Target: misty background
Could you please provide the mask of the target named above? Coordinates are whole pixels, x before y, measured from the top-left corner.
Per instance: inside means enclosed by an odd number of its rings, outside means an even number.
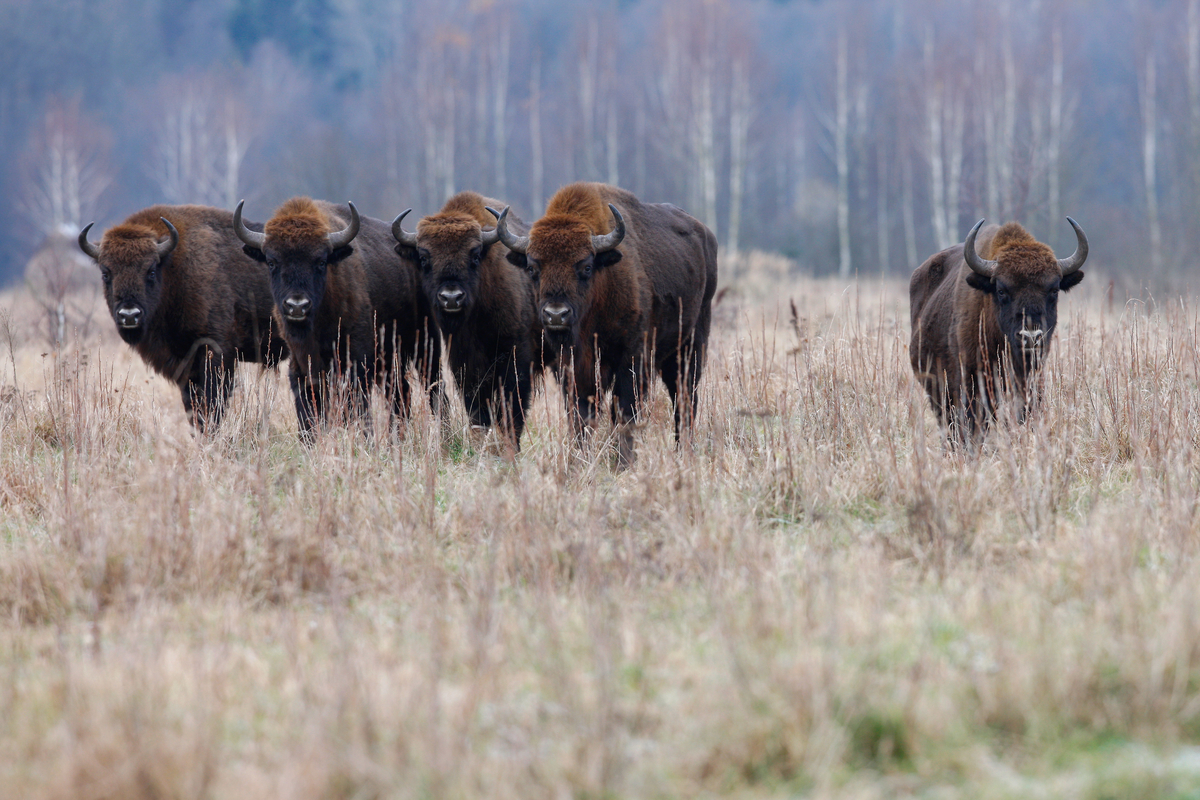
[[[962,239],[975,219],[1018,220],[1065,255],[1075,246],[1065,215],[1078,219],[1092,239],[1092,265],[1135,285],[1185,279],[1200,240],[1200,0],[854,0],[29,0],[0,3],[0,202],[3,206],[0,284],[20,281],[35,255],[95,219],[100,230],[151,203],[201,203],[230,208],[246,197],[248,218],[262,220],[294,193],[357,204],[364,213],[388,220],[410,206],[418,216],[434,213],[453,192],[471,188],[509,203],[526,220],[536,219],[556,187],[580,178],[621,184],[647,201],[677,203],[714,229],[725,253],[759,249],[781,252],[815,275],[905,276],[930,253]],[[734,259],[722,279],[737,277]]]

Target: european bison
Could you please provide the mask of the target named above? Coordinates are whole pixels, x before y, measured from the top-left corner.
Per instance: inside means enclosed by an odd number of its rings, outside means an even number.
[[[1088,240],[1076,221],[1067,217],[1077,236],[1077,251],[1067,259],[1056,259],[1051,248],[1033,238],[1020,224],[1013,222],[980,230],[985,220],[980,220],[961,243],[932,256],[914,271],[910,283],[912,334],[910,357],[915,374],[923,383],[941,424],[951,426],[955,440],[969,440],[986,427],[1002,391],[1013,390],[1022,395],[1048,353],[1057,321],[1058,292],[1069,290],[1083,280],[1082,266],[1088,255]]]
[[[237,360],[274,366],[287,355],[286,345],[272,318],[273,305],[267,275],[258,264],[245,256],[231,226],[232,215],[224,210],[194,205],[160,206],[140,210],[106,232],[98,246],[87,239],[93,222],[79,233],[78,246],[98,263],[102,277],[105,297],[121,338],[152,368],[179,386],[185,411],[199,431],[213,430],[219,424],[232,384]]]
[[[420,263],[421,285],[448,348],[448,363],[455,376],[472,423],[483,426],[498,422],[518,449],[533,381],[540,364],[536,356],[542,335],[534,305],[533,286],[527,274],[507,262],[508,249],[498,242],[498,231],[484,228],[495,224],[497,201],[489,200],[474,192],[462,192],[449,199],[438,214],[420,219],[415,234],[404,231],[401,223],[411,209],[398,216],[392,226],[397,252],[405,259]]]
[[[437,336],[430,336],[429,312],[417,283],[415,266],[397,258],[388,224],[380,220],[360,216],[353,204],[339,205],[298,196],[285,202],[258,233],[242,224],[243,200],[234,212],[233,227],[248,256],[266,263],[277,314],[291,353],[289,377],[302,436],[309,437],[318,421],[327,420],[332,378],[345,376],[353,386],[352,411],[365,415],[372,383],[377,383],[391,397],[393,414],[407,415],[410,398],[404,372],[412,364],[430,388],[440,352]]]
[[[648,364],[662,377],[674,405],[676,441],[693,420],[711,320],[711,303],[717,284],[717,243],[714,234],[692,216],[669,204],[644,204],[628,191],[604,184],[578,183],[559,189],[527,236],[514,236],[503,218],[496,224],[500,239],[509,249],[509,261],[527,270],[535,286],[536,304],[549,348],[558,355],[555,368],[569,398],[575,397],[578,425],[593,418],[600,393],[614,390],[613,418],[618,427],[619,458],[624,465],[634,457],[631,424],[649,387]]]

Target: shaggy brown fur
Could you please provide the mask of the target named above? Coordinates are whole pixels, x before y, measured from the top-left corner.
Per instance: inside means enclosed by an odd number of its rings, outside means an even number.
[[[448,361],[473,424],[485,426],[498,421],[518,448],[534,380],[540,373],[540,361],[535,358],[542,333],[534,304],[532,284],[527,274],[507,261],[508,248],[498,242],[483,248],[483,228],[493,228],[496,221],[486,207],[503,208],[504,204],[472,192],[462,192],[450,198],[438,214],[424,218],[417,224],[417,252],[399,243],[396,252],[420,262],[423,291],[448,347]],[[524,225],[509,214],[510,227],[524,229]],[[451,299],[445,303],[455,309],[448,312],[440,299],[449,293]]]
[[[233,233],[231,213],[218,208],[186,206],[154,206],[133,214],[121,224],[109,229],[101,239],[98,265],[104,278],[104,295],[116,322],[118,307],[140,307],[144,321],[137,330],[117,329],[149,366],[178,385],[190,421],[203,431],[219,424],[238,360],[273,366],[288,353],[283,337],[273,321],[271,295],[266,270],[243,254],[241,243]],[[160,262],[157,253],[158,243],[170,239],[164,216],[179,232],[179,244]]]
[[[711,318],[711,303],[717,284],[717,242],[712,232],[691,216],[670,204],[645,204],[625,190],[603,184],[579,183],[562,188],[552,199],[543,218],[531,227],[527,256],[514,253],[509,257],[534,275],[538,312],[545,315],[548,304],[567,304],[573,320],[569,332],[546,331],[547,346],[557,355],[556,368],[569,400],[573,397],[580,426],[593,417],[599,398],[596,392],[614,391],[613,416],[620,425],[619,443],[621,461],[628,462],[634,454],[630,426],[647,391],[652,370],[660,374],[674,402],[676,439],[694,417]],[[607,205],[612,202],[624,217],[627,233],[617,250],[596,255],[590,237],[610,232],[615,224]]]
[[[933,409],[957,441],[972,439],[984,430],[1002,394],[1011,392],[1022,404],[1050,347],[1057,318],[1057,293],[1071,288],[1084,278],[1082,270],[1063,277],[1051,248],[1039,242],[1019,224],[1011,221],[1002,227],[992,225],[979,230],[975,249],[982,259],[998,261],[995,278],[990,282],[973,272],[964,259],[962,243],[936,254],[915,270],[910,281],[912,336],[909,353],[913,370],[926,389]],[[1024,324],[1044,330],[1044,342],[1038,352],[1025,352],[1018,334]]]
[[[284,203],[264,226],[263,250],[246,245],[246,253],[268,264],[277,317],[291,351],[290,377],[301,434],[309,435],[319,420],[326,420],[334,376],[347,376],[354,388],[352,403],[359,414],[365,413],[372,383],[379,385],[391,399],[393,414],[404,416],[409,412],[410,394],[405,372],[412,364],[432,392],[440,348],[426,302],[419,289],[416,264],[396,257],[389,224],[363,215],[358,235],[349,245],[331,252],[327,234],[344,229],[351,221],[349,206],[296,197]],[[312,314],[301,323],[287,319],[284,302],[300,294],[311,301]]]

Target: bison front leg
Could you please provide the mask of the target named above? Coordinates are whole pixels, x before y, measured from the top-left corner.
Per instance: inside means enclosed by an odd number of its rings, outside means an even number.
[[[309,376],[290,373],[289,380],[295,405],[301,439],[308,443],[312,442],[319,419],[324,420],[326,407],[328,383],[323,374],[313,378]]]
[[[618,465],[622,468],[629,467],[635,459],[634,439],[634,430],[641,397],[644,396],[647,384],[644,373],[644,365],[641,359],[627,359],[620,362],[623,366],[615,370],[612,411],[614,430],[618,448]]]
[[[518,452],[525,422],[525,412],[532,389],[531,375],[514,362],[502,367],[501,377],[494,389],[490,403],[491,409],[491,419],[497,423],[500,430],[512,446],[514,452]]]
[[[675,439],[677,446],[681,443],[683,436],[691,431],[694,424],[698,407],[698,387],[703,366],[703,354],[701,348],[692,346],[685,346],[677,357],[668,357],[661,366],[660,374],[669,394],[673,406]]]
[[[206,354],[198,359],[198,365],[194,368],[181,388],[181,398],[190,423],[203,434],[215,433],[221,422],[228,397],[232,390],[234,377],[233,364],[225,364],[213,356]]]

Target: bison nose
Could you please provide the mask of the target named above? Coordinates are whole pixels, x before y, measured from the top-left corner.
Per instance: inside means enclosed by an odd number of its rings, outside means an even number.
[[[126,306],[118,309],[116,313],[118,323],[120,327],[130,329],[136,328],[140,327],[143,313],[142,309],[135,306]]]
[[[300,296],[292,296],[284,300],[283,305],[285,315],[288,319],[298,321],[306,318],[311,307],[311,302],[308,298]]]
[[[543,324],[546,328],[554,330],[563,330],[569,328],[573,313],[571,307],[563,303],[546,304],[542,310]]]
[[[439,291],[438,296],[440,304],[442,309],[449,312],[456,312],[461,310],[463,306],[464,291],[460,288],[444,288]]]
[[[1030,349],[1039,348],[1043,345],[1044,339],[1044,331],[1040,329],[1033,330],[1023,329],[1019,333],[1024,347]]]

